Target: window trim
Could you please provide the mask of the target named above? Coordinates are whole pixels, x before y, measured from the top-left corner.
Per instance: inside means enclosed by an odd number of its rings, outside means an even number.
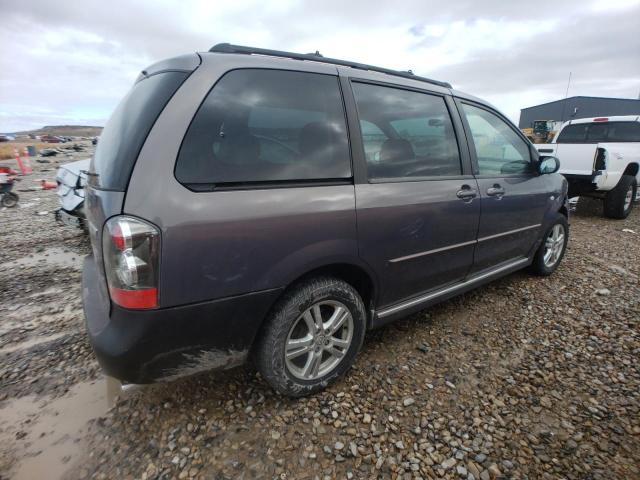
[[[314,186],[353,185],[355,176],[351,136],[342,82],[336,68],[336,74],[298,70],[293,68],[263,67],[243,67],[231,68],[220,75],[214,82],[203,97],[190,120],[188,125],[183,134],[173,165],[173,177],[181,186],[194,193],[206,193],[223,191],[254,190],[282,188],[296,188]],[[176,172],[179,158],[188,133],[203,105],[211,93],[223,78],[232,72],[242,70],[258,70],[303,73],[307,74],[328,76],[336,79],[344,117],[349,156],[350,176],[338,179],[332,178],[304,179],[266,180],[239,182],[206,182],[198,183],[181,181],[177,176]],[[193,187],[197,185],[202,187]]]
[[[474,176],[479,179],[506,178],[531,178],[539,175],[535,167],[535,162],[538,158],[537,151],[523,133],[519,129],[515,128],[511,121],[498,111],[484,104],[458,97],[454,97],[454,101],[456,105],[465,131],[473,169]],[[516,173],[510,174],[480,174],[477,153],[473,136],[462,105],[466,104],[486,111],[496,116],[500,119],[515,133],[520,137],[528,148],[529,152],[529,161],[531,168],[529,172]]]
[[[454,105],[450,100],[452,96],[441,92],[393,83],[346,75],[341,77],[348,86],[348,95],[345,93],[345,101],[349,97],[351,109],[346,111],[350,116],[350,125],[357,137],[357,141],[351,141],[352,149],[357,147],[356,153],[359,158],[360,174],[356,183],[372,184],[413,182],[443,180],[468,179],[473,177],[472,172],[469,168],[469,158],[461,137],[461,125],[457,123],[457,117],[453,109]],[[364,150],[364,141],[360,123],[360,116],[353,88],[353,83],[359,83],[385,87],[433,96],[442,98],[445,108],[449,115],[453,129],[459,155],[460,175],[435,176],[407,177],[375,178],[370,178],[368,174],[368,164]],[[466,136],[463,130],[462,134]]]
[[[599,143],[640,143],[640,140],[636,141],[630,140],[631,141],[609,140],[610,125],[615,124],[636,124],[640,125],[640,122],[633,120],[629,121],[629,120],[624,121],[620,120],[612,120],[614,121],[598,122],[591,122],[571,123],[563,128],[558,136],[558,141],[564,130],[573,126],[584,126],[585,130],[584,138],[578,141],[564,142],[566,141],[560,142],[557,141],[554,143],[561,144],[573,145],[578,144],[584,144],[595,145]],[[606,134],[606,139],[594,141],[587,139],[591,129],[594,125],[604,125],[607,127]]]
[[[199,183],[182,183],[184,187],[193,192],[198,193],[229,191],[256,190],[266,190],[284,188],[297,188],[320,187],[348,185],[353,185],[353,178],[340,178],[334,179],[326,178],[328,179],[294,180],[255,181],[239,182]]]

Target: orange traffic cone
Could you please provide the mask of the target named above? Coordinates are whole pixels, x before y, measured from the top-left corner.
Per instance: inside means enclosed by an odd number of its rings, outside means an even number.
[[[22,175],[27,175],[25,174],[29,173],[26,169],[20,157],[20,155],[17,148],[14,148],[14,153],[17,164],[20,170]]]

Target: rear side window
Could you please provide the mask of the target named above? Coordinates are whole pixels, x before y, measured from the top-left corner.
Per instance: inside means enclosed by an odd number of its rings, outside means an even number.
[[[439,96],[395,88],[354,82],[353,88],[358,110],[369,178],[376,179],[391,179],[416,177],[455,176],[461,174],[461,162],[453,126],[444,99]]]
[[[555,143],[584,143],[586,140],[587,124],[571,124],[562,129]]]
[[[609,122],[608,125],[606,141],[611,143],[618,142],[640,142],[640,122]]]
[[[562,130],[557,140],[557,143],[588,143],[593,144],[606,142],[615,143],[640,142],[640,122],[596,122],[592,123],[586,123],[569,125]]]
[[[596,143],[603,142],[607,141],[607,137],[608,125],[601,123],[593,123],[588,126],[587,132],[586,143]]]
[[[174,71],[156,74],[137,82],[116,108],[109,119],[100,136],[90,169],[93,174],[89,178],[89,183],[93,186],[102,189],[124,191],[126,187],[134,165],[141,148],[155,121],[170,99],[190,73]]]
[[[176,178],[182,183],[194,186],[199,184],[216,185],[304,180],[343,179],[351,176],[350,157],[343,105],[337,77],[312,73],[272,70],[244,69],[228,72],[212,89],[197,112],[185,136],[178,158],[175,171]]]

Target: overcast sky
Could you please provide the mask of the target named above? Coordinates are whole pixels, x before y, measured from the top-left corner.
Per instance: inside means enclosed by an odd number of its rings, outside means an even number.
[[[563,98],[570,70],[573,74],[568,96],[581,95],[638,98],[640,86],[640,0],[512,1],[375,1],[243,1],[102,1],[0,0],[0,17],[4,20],[0,36],[0,133],[58,124],[102,125],[142,68],[160,59],[194,51],[205,51],[214,43],[225,42],[302,52],[320,51],[324,55],[404,70],[450,82],[454,87],[488,100],[517,122],[521,108]]]

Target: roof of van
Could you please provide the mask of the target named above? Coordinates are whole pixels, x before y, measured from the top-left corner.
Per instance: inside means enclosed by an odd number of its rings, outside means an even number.
[[[337,59],[322,56],[318,51],[308,54],[302,54],[291,52],[236,45],[225,43],[219,43],[210,48],[209,52],[216,53],[252,54],[283,58],[317,62],[342,66],[363,70],[375,71],[389,75],[401,77],[433,84],[450,89],[453,87],[449,83],[415,75],[411,70],[405,71],[394,70],[356,62]]]

